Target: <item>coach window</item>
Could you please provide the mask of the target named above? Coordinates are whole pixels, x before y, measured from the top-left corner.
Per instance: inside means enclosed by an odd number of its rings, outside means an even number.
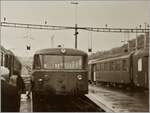
[[[113,71],[114,69],[114,61],[110,62],[110,70]]]
[[[106,71],[109,71],[109,62],[107,62],[106,65]]]
[[[104,71],[104,63],[102,63],[101,66],[101,70]]]
[[[110,71],[112,71],[112,62],[109,62],[110,66]]]
[[[96,64],[96,71],[99,71],[99,64]]]
[[[142,71],[142,58],[139,58],[138,61],[138,71]]]
[[[104,70],[107,71],[108,69],[107,70],[108,65],[107,67],[107,62],[105,62],[104,65]]]
[[[3,66],[5,66],[5,54],[3,54]]]
[[[95,73],[96,71],[96,65],[94,63],[93,67]]]
[[[116,61],[113,61],[113,69],[115,72],[116,68]]]
[[[102,66],[100,62],[99,65],[99,70],[102,71]]]
[[[127,71],[127,60],[123,59],[125,60],[122,60],[122,69],[123,71]]]
[[[119,71],[120,69],[120,60],[116,61],[116,70]]]
[[[3,66],[3,53],[1,51],[1,66]]]
[[[98,64],[94,64],[96,65],[96,71],[98,71]]]
[[[98,65],[98,69],[100,72],[100,63],[96,64]]]
[[[7,68],[9,64],[8,63],[8,55],[5,55],[5,65]]]

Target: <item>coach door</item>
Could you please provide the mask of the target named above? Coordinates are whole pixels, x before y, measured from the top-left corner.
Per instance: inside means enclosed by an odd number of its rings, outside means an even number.
[[[94,64],[91,64],[90,69],[91,73],[90,71],[90,77],[92,83],[94,80]]]
[[[96,82],[96,65],[94,63],[93,68],[93,74],[92,75],[94,76],[92,77],[94,82]]]
[[[148,87],[149,83],[148,85],[149,79],[148,72],[149,68],[148,70],[149,66],[148,65],[149,63],[148,56],[144,56],[143,59],[143,66],[144,78],[145,78],[144,82],[145,80],[144,84],[145,82],[144,86],[147,87]]]

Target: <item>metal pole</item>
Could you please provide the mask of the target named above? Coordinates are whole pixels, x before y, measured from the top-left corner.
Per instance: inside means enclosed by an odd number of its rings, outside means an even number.
[[[51,48],[55,47],[54,46],[54,35],[52,35],[51,38]]]
[[[77,37],[78,33],[77,28],[77,24],[75,24],[75,47],[77,50]]]
[[[77,8],[78,2],[72,2],[70,3],[75,5],[75,35],[74,33],[75,37],[75,47],[77,50],[77,38],[78,33],[77,29],[78,31],[77,22],[78,24],[77,15]]]
[[[137,52],[138,48],[138,37],[137,30],[137,26],[136,29],[136,48],[135,48]]]

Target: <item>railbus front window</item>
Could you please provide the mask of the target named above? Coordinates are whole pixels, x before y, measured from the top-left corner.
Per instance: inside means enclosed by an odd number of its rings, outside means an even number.
[[[64,56],[64,65],[65,67],[63,68],[68,69],[82,69],[82,66],[85,64],[82,64],[82,57],[80,56]],[[70,65],[72,66],[69,66]]]
[[[46,69],[82,69],[86,66],[84,66],[85,64],[83,62],[83,57],[81,56],[66,56],[52,55],[43,55],[43,68]]]
[[[52,55],[43,55],[43,64],[45,65],[43,65],[45,69],[62,69],[63,67],[63,57],[62,56]]]

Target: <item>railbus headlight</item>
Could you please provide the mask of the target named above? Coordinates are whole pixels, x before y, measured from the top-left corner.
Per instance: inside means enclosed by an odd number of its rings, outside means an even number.
[[[78,80],[82,80],[83,79],[82,75],[77,75]]]
[[[41,79],[38,79],[38,82],[43,82],[43,79],[39,78]]]

